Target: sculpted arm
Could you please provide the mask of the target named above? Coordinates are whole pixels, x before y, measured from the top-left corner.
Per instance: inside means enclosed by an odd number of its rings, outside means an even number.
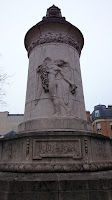
[[[66,77],[66,76],[62,71],[61,69],[60,73],[67,82],[71,85],[75,84],[71,81],[71,80]]]
[[[77,87],[74,82],[69,79],[62,71],[61,69],[60,73],[63,77],[65,81],[69,83],[71,86],[71,93],[74,94]]]

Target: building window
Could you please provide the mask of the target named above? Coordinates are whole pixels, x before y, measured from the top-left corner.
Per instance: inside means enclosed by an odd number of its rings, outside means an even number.
[[[95,124],[97,125],[97,132],[101,132],[101,124],[99,123]]]
[[[112,132],[112,122],[110,122],[110,128]]]
[[[95,110],[95,117],[99,117],[99,110]]]
[[[90,121],[92,121],[92,115],[90,115]]]

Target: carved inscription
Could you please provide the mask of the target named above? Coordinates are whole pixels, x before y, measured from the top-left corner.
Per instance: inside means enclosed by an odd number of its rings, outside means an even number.
[[[58,140],[36,140],[35,138],[33,148],[33,159],[51,158],[62,158],[69,157],[75,159],[77,159],[81,158],[81,151],[80,140],[60,140],[62,141]]]

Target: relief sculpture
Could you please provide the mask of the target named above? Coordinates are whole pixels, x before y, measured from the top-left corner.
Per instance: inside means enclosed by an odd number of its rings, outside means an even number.
[[[74,82],[73,77],[72,79],[73,74],[73,70],[70,66],[69,63],[62,60],[57,60],[53,61],[48,57],[43,61],[42,65],[38,66],[37,71],[36,69],[38,86],[36,93],[37,93],[36,98],[36,104],[37,104],[42,92],[43,89],[45,93],[49,93],[50,99],[51,99],[54,106],[54,112],[55,110],[54,116],[60,116],[61,114],[61,109],[59,108],[63,107],[65,110],[67,115],[71,114],[69,113],[70,109],[68,103],[69,105],[69,92],[70,94],[70,91],[73,96],[77,87]]]
[[[79,54],[80,56],[81,50],[80,44],[76,41],[74,37],[69,37],[71,36],[55,33],[57,34],[53,33],[48,33],[44,35],[40,35],[36,40],[32,42],[30,46],[28,46],[28,55],[30,55],[30,54],[34,48],[42,44],[55,42],[56,43],[62,43],[67,44],[74,47],[77,51]]]

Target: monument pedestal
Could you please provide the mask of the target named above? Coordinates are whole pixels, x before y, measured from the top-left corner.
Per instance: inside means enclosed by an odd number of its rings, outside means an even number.
[[[92,127],[91,122],[81,119],[70,117],[45,117],[47,118],[43,117],[45,118],[38,118],[30,120],[25,121],[21,123],[18,127],[19,132],[21,133],[41,131],[72,131],[76,130],[85,131],[92,131]]]
[[[112,140],[104,136],[95,134],[95,133],[84,131],[38,131],[33,132],[27,132],[22,134],[18,134],[12,137],[7,138],[7,137],[0,140],[0,172],[17,172],[21,173],[21,172],[25,173],[40,172],[72,172],[95,171],[108,170],[112,169]]]
[[[66,173],[0,173],[0,200],[75,200],[73,199],[80,200],[112,200],[112,171],[107,171],[103,172],[98,172]]]
[[[75,200],[73,199],[82,200],[112,200],[112,141],[110,138],[87,131],[76,131],[37,131],[21,133],[11,137],[7,137],[0,140],[0,200],[45,200]]]

